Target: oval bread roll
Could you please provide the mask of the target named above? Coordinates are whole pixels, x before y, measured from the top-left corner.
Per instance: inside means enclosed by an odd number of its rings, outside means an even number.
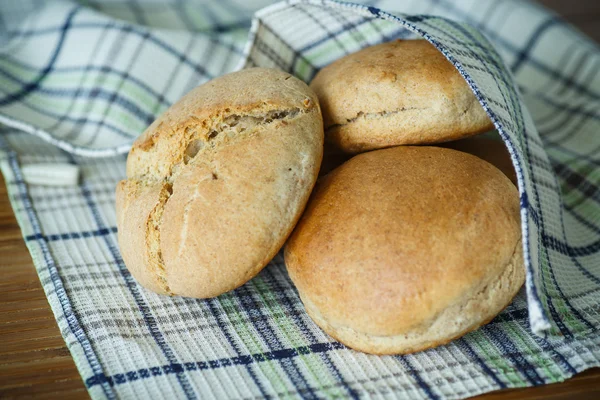
[[[316,180],[322,158],[323,138],[322,118],[317,98],[307,85],[287,73],[270,69],[255,68],[232,73],[215,79],[191,91],[156,120],[135,142],[127,160],[127,179],[119,183],[117,189],[118,239],[125,264],[140,284],[158,293],[202,298],[213,297],[242,285],[259,272],[282,246],[301,214]]]
[[[443,344],[488,322],[509,304],[524,282],[524,276],[518,191],[506,176],[490,164],[470,154],[443,148],[406,146],[368,152],[354,157],[319,181],[304,214],[287,243],[285,251],[285,262],[308,313],[323,330],[349,347],[365,352],[379,354],[410,353]]]
[[[493,125],[466,82],[457,70],[435,47],[425,40],[398,40],[372,46],[346,56],[323,68],[309,85],[319,97],[323,113],[326,140],[345,152],[353,154],[375,149],[408,144],[427,144],[443,142],[477,134],[492,129]]]

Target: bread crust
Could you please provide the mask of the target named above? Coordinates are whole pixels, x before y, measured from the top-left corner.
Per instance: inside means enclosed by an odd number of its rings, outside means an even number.
[[[285,261],[290,277],[296,286],[309,314],[325,331],[350,347],[378,354],[396,354],[416,351],[444,343],[479,326],[492,318],[510,302],[524,282],[518,192],[508,178],[492,165],[472,155],[445,148],[404,146],[359,154],[319,181],[305,212],[285,247]]]
[[[425,40],[395,40],[366,48],[346,56],[323,68],[315,77],[310,86],[319,98],[323,112],[326,140],[345,152],[353,154],[375,149],[408,144],[430,144],[453,140],[492,130],[493,125],[464,79],[456,69],[435,47]]]
[[[366,334],[347,326],[332,326],[307,297],[301,297],[307,312],[320,327],[331,336],[353,349],[368,353],[382,355],[414,353],[446,344],[490,322],[500,312],[510,304],[524,283],[525,276],[521,239],[515,248],[514,256],[500,276],[492,278],[487,282],[482,282],[482,287],[470,297],[466,296],[444,310],[422,326],[397,335],[381,336]]]
[[[242,285],[259,272],[281,248],[301,214],[316,180],[322,158],[323,138],[322,118],[316,95],[301,81],[282,71],[260,68],[251,68],[217,78],[191,91],[162,115],[135,141],[127,161],[127,179],[117,185],[117,212],[120,246],[124,261],[134,277],[144,286],[159,293],[202,298],[213,297]]]

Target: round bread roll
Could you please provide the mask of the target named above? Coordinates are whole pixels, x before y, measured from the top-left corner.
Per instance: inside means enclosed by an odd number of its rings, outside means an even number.
[[[310,85],[319,98],[323,113],[326,140],[345,152],[354,154],[370,150],[398,145],[439,143],[480,133],[492,129],[493,125],[466,82],[457,70],[435,47],[425,40],[397,40],[366,48],[337,60],[320,71]]]
[[[140,284],[158,293],[203,298],[216,296],[242,285],[258,273],[274,256],[286,240],[301,214],[316,181],[322,157],[323,139],[322,118],[317,98],[307,85],[291,75],[277,70],[254,68],[225,75],[192,90],[157,119],[135,142],[127,159],[127,179],[118,184],[116,194],[119,244],[126,266]]]
[[[477,157],[451,149],[407,146],[369,152],[354,157],[318,182],[305,212],[286,245],[285,260],[290,275],[310,316],[324,331],[351,348],[374,354],[397,354],[415,352],[446,343],[488,322],[510,302],[524,282],[524,270],[520,224],[518,191],[499,170]]]
[[[460,140],[444,143],[443,146],[449,148],[469,153],[474,155],[492,164],[505,174],[515,186],[519,186],[516,174],[510,155],[505,145],[501,139],[494,139],[477,136]]]

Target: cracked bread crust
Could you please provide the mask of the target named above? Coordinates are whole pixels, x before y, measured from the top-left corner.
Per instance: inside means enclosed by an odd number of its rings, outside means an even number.
[[[303,82],[284,72],[269,69],[253,68],[222,76],[193,90],[159,117],[135,142],[127,160],[127,179],[117,185],[117,211],[119,243],[124,261],[133,276],[144,286],[158,293],[202,298],[213,297],[242,285],[259,272],[280,249],[300,216],[316,180],[322,158],[323,138],[322,118],[317,98]]]
[[[492,129],[493,125],[471,90],[454,66],[432,45],[424,40],[397,40],[366,48],[337,60],[320,71],[310,85],[319,98],[323,112],[326,140],[345,152],[353,154],[380,148],[409,144],[427,144],[443,142],[477,134]]]
[[[518,191],[506,176],[489,163],[469,154],[445,148],[402,146],[359,154],[319,181],[303,216],[286,245],[284,261],[310,316],[328,333],[350,347],[375,354],[393,354],[417,351],[447,342],[487,322],[507,305],[524,282]]]

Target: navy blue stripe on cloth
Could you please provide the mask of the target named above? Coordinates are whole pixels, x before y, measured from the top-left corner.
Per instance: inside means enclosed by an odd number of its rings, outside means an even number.
[[[71,25],[71,29],[79,30],[82,29],[93,29],[102,28],[109,25],[118,31],[130,30],[128,31],[139,36],[143,36],[149,30],[139,27],[132,26],[128,24],[117,25],[112,22],[108,23],[80,23]],[[183,57],[186,64],[195,69],[203,75],[208,76],[203,67],[192,61],[183,54],[169,44],[160,39],[154,35],[150,35],[148,40],[175,57]],[[58,26],[35,30],[28,30],[8,32],[9,34],[18,35],[25,37],[44,35],[48,33],[55,33],[61,30]],[[242,50],[230,43],[219,39],[218,35],[214,35],[207,33],[201,37],[217,43],[227,49],[242,56]]]
[[[93,373],[97,375],[104,375],[104,371],[96,353],[86,334],[85,330],[81,327],[78,316],[74,311],[64,287],[62,279],[46,242],[42,237],[36,241],[41,251],[58,300],[69,329],[74,336],[81,347],[85,358]],[[8,153],[9,163],[11,169],[16,179],[21,183],[17,184],[17,189],[21,194],[27,217],[35,234],[41,233],[40,223],[33,207],[27,196],[27,187],[23,182],[21,172],[18,163],[16,153],[6,147],[0,135],[0,146]],[[100,382],[104,395],[109,399],[116,399],[117,397],[114,391],[106,383]]]
[[[532,338],[538,346],[548,353],[552,354],[552,358],[563,370],[571,375],[576,375],[577,371],[565,356],[562,355],[552,344],[542,337],[534,334],[527,335]]]
[[[534,46],[541,37],[544,32],[550,28],[554,26],[562,23],[562,19],[556,16],[552,16],[546,20],[537,27],[522,50],[517,53],[517,56],[511,67],[512,73],[517,73],[519,69],[523,66],[525,61],[528,59],[531,52]]]
[[[33,81],[26,84],[16,93],[7,94],[4,98],[0,99],[0,106],[5,106],[21,99],[33,92],[39,89],[40,84],[52,70],[64,43],[72,21],[77,12],[81,9],[77,5],[69,14],[64,24],[60,29],[59,39],[47,65]]]
[[[563,201],[563,208],[572,210],[577,208],[583,203],[589,201],[600,203],[600,189],[596,183],[587,179],[583,174],[570,168],[563,168],[564,165],[553,158],[549,157],[555,171],[556,177],[560,178],[560,182],[557,178],[555,186],[557,190],[562,190],[565,195],[575,191],[583,195],[578,197],[575,201],[568,203]]]
[[[436,0],[434,1],[445,10],[463,16],[464,21],[477,28],[488,37],[496,44],[504,48],[509,52],[514,54],[519,52],[520,49],[480,22],[471,18],[460,10],[451,2],[447,0]],[[533,57],[529,56],[527,61],[530,66],[548,75],[554,80],[562,83],[579,92],[597,100],[600,99],[600,92],[591,91],[589,87],[584,84],[581,84],[568,77],[564,76],[562,71],[558,71],[544,64]]]
[[[265,343],[270,351],[281,350],[283,346],[277,335],[277,331],[272,328],[267,317],[268,317],[255,299],[253,294],[246,284],[236,289],[240,295],[236,297],[242,307],[242,312],[252,317],[258,314],[259,318],[249,318],[249,320]],[[308,392],[305,398],[315,399],[316,395],[313,388],[311,387],[301,371],[292,359],[283,359],[280,365],[283,370],[294,386],[295,390],[299,391],[303,389]]]
[[[114,262],[117,266],[125,283],[138,307],[147,328],[165,357],[170,364],[177,364],[177,359],[168,343],[163,336],[150,308],[141,295],[139,286],[135,282],[130,274],[127,270],[120,255],[118,248],[112,241],[110,235],[103,235],[102,237],[112,257]],[[101,214],[96,205],[93,199],[92,194],[85,181],[80,186],[81,192],[87,203],[94,221],[98,230],[107,229],[103,221]],[[183,371],[174,372],[178,381],[184,393],[189,400],[198,398],[195,393]]]
[[[278,52],[271,47],[266,45],[261,41],[256,41],[255,43],[256,49],[261,51],[268,56],[270,60],[274,62],[277,67],[281,69],[286,70],[288,66],[287,63]],[[294,53],[295,58],[297,54],[293,48],[285,43],[272,29],[266,25],[261,28],[270,33],[275,37],[280,40],[282,44],[286,46],[288,50]],[[306,58],[302,58],[305,63],[310,66],[314,69],[314,68]]]
[[[576,207],[565,205],[564,207],[566,211],[567,211],[576,219],[583,225],[585,226],[592,231],[597,234],[600,235],[600,227],[596,225],[593,224],[586,219],[585,219],[579,214],[575,208]]]
[[[586,325],[591,329],[594,329],[593,325],[574,307],[564,293],[557,280],[548,252],[545,252],[549,270],[553,284],[564,300],[565,303],[576,316]],[[552,298],[547,303],[548,307],[553,315],[553,319],[563,334],[568,337],[572,337],[572,334],[564,324],[555,309]],[[549,237],[546,233],[544,225],[544,218],[540,209],[540,214],[537,219],[543,242],[545,237]],[[566,253],[580,270],[585,274],[590,274],[573,256],[572,254]],[[529,144],[528,136],[524,134],[522,135],[525,139],[525,148],[527,156],[531,159],[532,155]],[[540,205],[538,189],[535,181],[533,183],[534,194],[536,197],[537,203]],[[522,111],[520,107],[517,107],[518,116],[518,120],[522,121]],[[565,234],[563,213],[563,209],[561,207],[561,217],[563,230],[563,234]],[[558,188],[558,183],[555,176],[553,177]],[[542,278],[542,283],[545,288],[545,280]],[[534,175],[531,180],[536,180]],[[567,243],[563,245],[567,248]]]
[[[583,116],[580,116],[578,121],[573,126],[565,128],[568,125],[576,118],[579,118],[566,110],[556,108],[549,118],[545,119],[543,123],[539,123],[540,133],[544,134],[543,138],[546,140],[550,140],[563,143],[572,137],[572,133],[579,132],[581,127],[585,124],[591,121]],[[559,119],[552,125],[546,125],[553,120],[551,119]],[[574,111],[582,110],[580,106],[577,106]]]
[[[88,63],[84,71],[81,75],[77,85],[76,83],[77,90],[70,99],[68,108],[58,120],[52,125],[47,128],[46,131],[53,132],[57,131],[72,111],[77,103],[77,98],[79,94],[83,89],[83,85],[88,75],[91,63]],[[77,124],[74,124],[71,129],[68,135],[62,137],[62,140],[71,141],[79,136],[82,131],[81,126]],[[103,29],[102,33],[97,40],[92,51],[93,57],[98,53],[101,46],[105,43],[108,26]],[[106,78],[106,74],[101,74],[96,80],[96,88],[101,87]],[[83,111],[82,115],[88,115],[93,105],[93,102],[88,102],[85,107],[85,111]],[[99,82],[101,78],[102,83]]]
[[[545,135],[543,138],[544,146],[547,150],[548,157],[554,168],[556,168],[560,165],[571,163],[576,160],[584,160],[589,163],[591,168],[592,166],[600,167],[600,146],[592,147],[589,148],[587,153],[582,151],[575,151],[563,144],[572,138],[572,136],[564,137],[558,140],[551,139]],[[558,160],[553,153],[557,151],[572,156],[571,158],[563,162]],[[588,182],[587,173],[583,181]],[[574,134],[578,133],[582,132],[574,132]]]
[[[506,385],[498,376],[483,360],[474,350],[464,338],[460,338],[454,342],[471,360],[475,360],[478,365],[482,368],[482,372],[493,379],[496,384],[498,388],[503,389],[507,387]]]
[[[593,329],[593,325],[576,309],[565,295],[563,290],[558,283],[555,272],[551,263],[549,255],[547,251],[542,251],[540,242],[538,242],[538,253],[540,254],[545,253],[546,260],[548,264],[548,268],[552,282],[556,289],[559,293],[564,302],[573,314],[589,328]],[[564,323],[556,309],[553,301],[550,297],[546,304],[552,315],[554,322],[565,337],[571,338],[574,336]],[[546,243],[544,238],[550,237],[546,232],[543,216],[540,209],[540,214],[538,215],[537,210],[535,210],[529,206],[530,213],[534,217],[534,221],[540,230],[543,245],[548,247],[548,244]],[[525,151],[529,158],[532,158],[532,154],[529,143],[526,136],[525,145]],[[535,180],[533,183],[534,194],[539,205],[539,194]],[[546,280],[542,278],[542,284],[546,291]],[[557,243],[563,243],[557,239],[556,239]]]
[[[499,349],[504,356],[507,357],[523,377],[529,381],[534,386],[543,384],[544,380],[539,375],[535,367],[524,357],[522,353],[514,343],[502,330],[493,328],[488,325],[485,325],[481,328],[497,349]]]
[[[273,272],[273,268],[267,266],[264,273],[269,279],[275,291],[282,294],[283,305],[287,307],[290,315],[302,334],[311,342],[315,342],[317,339],[303,319],[297,312],[294,312],[294,302],[285,293],[285,288],[279,282],[279,281]],[[339,370],[327,354],[327,352],[321,352],[323,361],[331,371],[336,379],[340,382],[342,386],[348,393],[349,397],[356,400],[358,399],[358,395],[355,390],[352,389],[344,379]]]
[[[293,70],[296,63],[300,58],[306,65],[311,66],[311,72],[315,71],[315,68],[306,57],[303,56],[291,46],[285,42],[282,38],[267,25],[263,25],[261,28],[268,32],[279,40],[293,55],[292,61],[289,65]],[[287,70],[288,68],[287,62],[282,59],[281,56],[277,55],[272,48],[265,46],[261,41],[256,41],[255,44],[259,50],[263,51],[265,54],[269,53],[269,56],[272,57],[272,61],[276,63],[281,69]]]
[[[310,50],[343,33],[348,29],[355,29],[373,21],[373,18],[363,18],[357,22],[351,23],[347,23],[344,27],[332,32],[328,31],[328,35],[316,40],[301,48],[296,51],[297,55],[303,54]],[[403,32],[410,33],[406,28],[402,28],[387,35],[382,35],[382,38],[387,41],[391,40],[393,38],[397,38],[399,34]],[[380,11],[374,7],[368,7],[371,9]]]
[[[571,246],[547,234],[546,233],[543,237],[544,244],[549,247],[564,254],[575,256],[587,256],[596,253],[600,251],[600,239],[586,246],[579,246],[577,247]]]
[[[546,116],[539,118],[539,121],[544,121],[544,126],[548,120],[548,119],[555,118],[563,113],[566,113],[566,121],[559,124],[555,124],[552,128],[545,128],[543,132],[550,132],[555,131],[561,128],[571,120],[569,118],[577,114],[582,117],[584,117],[588,120],[600,121],[600,113],[596,110],[585,110],[586,103],[582,102],[575,106],[572,106],[564,103],[559,103],[541,93],[535,93],[535,98],[553,107],[555,110]]]
[[[167,93],[169,89],[173,86],[173,82],[176,77],[180,74],[181,69],[184,65],[183,61],[181,57],[177,59],[177,63],[169,77],[165,81],[164,85],[158,96],[158,102],[153,110],[153,114],[157,114],[159,110],[160,104],[165,103],[164,93]],[[196,38],[192,36],[189,40],[184,50],[185,53],[190,53],[192,46],[195,42]],[[123,77],[124,80],[127,76],[128,81],[131,77],[127,72]],[[214,46],[214,43],[206,47],[208,49]],[[193,79],[196,80],[196,76],[193,76]]]
[[[519,131],[524,139],[525,148],[527,157],[531,160],[532,154],[529,147],[528,137],[524,132],[525,126],[519,100],[514,90],[509,90],[509,94],[511,103],[514,109],[513,113],[518,124]],[[548,307],[553,319],[557,324],[563,335],[571,338],[572,334],[565,324],[563,324],[559,314],[551,301],[547,301]],[[509,87],[511,80],[505,73],[503,68],[495,62],[492,61],[492,57],[487,57],[493,67],[502,78],[507,88]],[[553,284],[564,298],[564,295],[557,281],[549,255],[546,251],[546,259]],[[466,30],[459,24],[448,19],[446,22],[461,32],[466,36],[474,40],[470,32]],[[491,73],[487,64],[475,52],[469,51],[470,54],[480,62],[495,80],[497,75]],[[579,316],[589,324],[589,321],[585,320],[573,305],[565,297],[565,302],[572,312]],[[534,193],[536,197],[537,204],[540,204],[537,186],[533,181]],[[541,217],[539,227],[542,232],[545,232],[543,221]],[[542,279],[542,285],[546,291],[546,280]],[[509,139],[502,138],[511,146],[513,146]],[[532,209],[530,203],[526,210]],[[502,87],[497,81],[496,82],[497,87]],[[535,181],[535,176],[531,175],[531,179]],[[504,99],[507,105],[509,103]],[[542,253],[540,248],[539,254]],[[504,93],[502,92],[504,98]]]
[[[93,237],[104,236],[112,234],[117,233],[117,227],[105,227],[103,228],[92,231],[71,232],[67,233],[55,234],[46,235],[40,232],[35,234],[26,236],[25,239],[27,241],[38,241],[36,240],[54,241],[76,239],[86,238]]]
[[[54,67],[53,72],[59,73],[82,72],[100,72],[114,75],[118,77],[125,77],[125,72],[114,69],[109,65],[98,66],[92,65],[88,65],[84,66]],[[156,98],[159,103],[164,106],[169,106],[170,104],[160,94],[155,91],[143,81],[141,81],[133,76],[129,75],[128,80],[133,83],[148,94]],[[19,60],[8,57],[4,57],[1,61],[5,61],[24,69],[31,71],[36,71],[39,69]]]
[[[120,136],[128,139],[132,139],[137,135],[127,133],[120,128],[106,121],[106,119],[98,120],[91,120],[87,118],[77,118],[65,116],[50,112],[46,110],[33,105],[29,103],[25,100],[22,100],[19,104],[31,110],[52,118],[62,118],[67,121],[74,123],[84,123],[93,126],[103,126]],[[4,70],[0,70],[0,74],[4,74]]]
[[[117,94],[122,88],[124,83],[128,80],[129,72],[127,72],[121,77],[117,88],[110,93],[107,103],[104,106],[104,110],[102,120],[106,120],[113,104],[120,104],[122,101],[121,97]],[[149,35],[149,31],[146,31],[137,45],[135,49],[132,53],[126,69],[128,71],[132,69],[137,61],[140,53],[147,42],[146,41]],[[123,42],[119,40],[113,43],[113,47],[109,53],[106,63],[110,62],[111,57],[115,57],[123,49]],[[154,120],[154,115],[148,113],[142,121],[143,125],[149,126]],[[89,144],[93,142],[100,132],[101,125],[98,125],[94,134],[90,138],[87,144]],[[123,38],[127,37],[128,30],[123,31]],[[76,134],[78,130],[76,126],[72,131],[72,134]],[[143,117],[136,113],[137,118]],[[103,75],[102,78],[106,78]]]
[[[419,372],[415,369],[410,359],[415,356],[409,355],[400,355],[395,357],[408,373],[415,381],[423,392],[429,399],[434,400],[439,399],[439,396],[432,392],[432,388],[424,381]]]
[[[553,345],[545,339],[528,331],[528,337],[532,338],[540,348],[552,355],[553,360],[565,371],[571,374],[575,374],[578,372],[563,355],[555,349]],[[515,312],[507,312],[506,310],[493,319],[499,322],[508,322],[520,319],[527,318],[527,310],[518,310]],[[516,313],[520,315],[517,317],[513,316]],[[519,330],[519,327],[514,328]]]
[[[205,302],[209,309],[213,317],[227,341],[236,353],[238,358],[242,357],[242,353],[238,345],[235,341],[230,331],[229,326],[221,317],[224,314],[217,311],[216,301],[213,297],[205,300]],[[265,389],[262,382],[258,378],[255,372],[249,364],[252,362],[248,362],[242,364],[245,365],[249,375],[263,397],[267,397]]]
[[[105,382],[113,386],[148,378],[159,375],[166,375],[185,371],[189,372],[196,371],[212,370],[242,365],[247,366],[257,363],[272,361],[277,361],[297,357],[301,355],[325,353],[331,351],[345,349],[345,346],[337,342],[331,342],[329,343],[318,343],[295,348],[284,349],[268,352],[247,355],[243,355],[215,360],[186,362],[173,364],[169,364],[120,373],[110,376],[101,374],[90,377],[85,380],[85,384],[89,388]],[[265,394],[264,398],[269,398]]]
[[[547,149],[551,149],[555,151],[559,151],[566,154],[573,156],[569,161],[581,159],[585,160],[591,164],[600,167],[600,158],[597,156],[600,155],[600,146],[590,148],[588,153],[580,153],[576,152],[569,148],[562,145],[560,141],[556,142],[548,139],[549,138],[544,138],[544,145]],[[556,166],[563,163],[559,161],[549,154],[549,159],[553,165],[553,168],[556,168]]]
[[[133,116],[146,124],[152,123],[154,119],[154,115],[148,113],[143,110],[134,102],[118,94],[118,91],[108,91],[98,87],[84,89],[80,88],[72,89],[55,89],[41,86],[37,86],[36,92],[45,94],[51,97],[79,99],[100,99],[112,101],[127,111]],[[25,87],[30,84],[21,80],[5,70],[0,69],[0,73],[12,81]],[[50,116],[54,115],[59,116],[59,114],[48,112],[43,113]],[[82,123],[87,122],[87,119],[81,119]],[[41,109],[36,109],[36,111],[41,112]]]
[[[565,164],[555,162],[554,170],[557,176],[561,178],[562,181],[572,188],[578,191],[586,197],[583,198],[593,200],[600,203],[600,187],[594,182],[587,179],[588,178]]]
[[[305,9],[305,7],[301,7],[295,4],[293,7],[298,12],[303,14],[310,18],[310,19],[324,31],[328,33],[325,40],[332,40],[343,52],[345,56],[349,51],[344,44],[338,37],[338,35],[332,33],[328,30],[326,25],[318,18],[316,18]],[[362,25],[373,20],[370,18],[363,18],[356,23],[343,23],[338,32],[346,32],[349,30],[354,30],[358,26]],[[301,49],[297,54],[304,53]],[[335,16],[339,23],[339,17]],[[320,39],[321,42],[324,39]],[[314,42],[318,43],[319,41]]]
[[[550,259],[550,255],[547,251],[543,252],[539,248],[540,245],[538,241],[538,251],[540,254],[545,253],[549,273],[553,284],[564,300],[564,302],[571,311],[574,314],[586,325],[590,328],[594,326],[574,307],[569,299],[565,295],[557,280],[553,265]],[[572,333],[564,323],[559,313],[556,309],[553,299],[549,298],[547,302],[548,308],[552,314],[553,320],[563,335],[567,337],[572,337]],[[542,243],[547,246],[544,242],[544,238],[548,236],[544,224],[544,218],[541,208],[539,214],[535,213],[538,217],[538,226],[540,230],[542,238]],[[533,185],[534,193],[537,203],[540,204],[540,199],[538,190],[538,186],[535,181],[535,176],[532,174]],[[529,137],[523,133],[525,140],[525,150],[527,155],[531,160],[532,156],[529,143]],[[520,107],[517,107],[518,117],[522,121],[522,111]],[[572,257],[571,258],[575,264],[583,269],[580,263]],[[546,284],[546,280],[542,278],[542,285],[547,292]],[[553,177],[558,187],[555,177]]]
[[[581,69],[587,62],[592,55],[596,53],[591,49],[587,49],[584,53],[579,59],[572,71],[569,75],[569,79],[573,80],[577,78],[580,74]],[[557,67],[562,70],[566,69],[565,64],[573,57],[574,57],[573,53],[576,49],[573,47],[569,47],[567,52],[565,52],[565,56],[561,59],[560,63]],[[581,81],[586,82],[592,82],[598,72],[599,68],[595,68],[590,71],[588,75],[584,77]],[[564,96],[566,92],[569,88],[567,85],[561,85],[556,92],[556,95],[560,96]]]

